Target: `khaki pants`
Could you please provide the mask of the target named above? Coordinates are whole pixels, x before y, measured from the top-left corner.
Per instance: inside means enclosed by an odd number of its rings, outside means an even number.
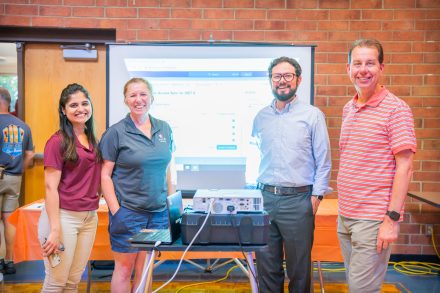
[[[66,249],[60,253],[61,263],[52,269],[46,256],[44,259],[45,271],[45,278],[42,292],[77,292],[79,283],[84,270],[88,262],[94,241],[96,232],[98,219],[96,211],[83,211],[79,212],[60,209],[61,235],[61,241]],[[44,242],[45,237],[49,235],[50,228],[47,213],[43,210],[40,217],[38,231],[40,242]]]
[[[383,250],[379,255],[376,249],[376,244],[379,227],[382,222],[378,221],[359,220],[346,218],[339,215],[337,232],[345,264],[347,281],[350,293],[374,293],[381,292],[382,284],[384,280],[391,251],[390,245],[387,250]]]

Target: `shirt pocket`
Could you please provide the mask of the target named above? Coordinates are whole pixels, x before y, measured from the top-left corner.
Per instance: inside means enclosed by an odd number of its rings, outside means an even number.
[[[289,149],[303,149],[308,148],[311,144],[311,137],[308,129],[305,125],[297,124],[284,134],[284,136],[283,140],[286,148]]]

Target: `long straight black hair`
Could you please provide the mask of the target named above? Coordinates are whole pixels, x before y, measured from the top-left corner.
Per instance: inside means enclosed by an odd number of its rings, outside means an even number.
[[[71,122],[67,118],[63,111],[66,105],[69,101],[72,95],[78,92],[82,92],[86,97],[89,101],[91,106],[92,111],[91,115],[89,119],[85,125],[85,133],[87,137],[89,142],[93,145],[94,151],[99,162],[101,161],[101,157],[98,146],[98,141],[96,137],[95,132],[93,113],[93,107],[91,99],[87,90],[83,86],[79,84],[74,83],[69,85],[62,90],[59,102],[59,120],[60,128],[59,132],[62,134],[63,138],[61,147],[64,161],[78,162],[78,155],[76,151],[75,140],[75,136]]]

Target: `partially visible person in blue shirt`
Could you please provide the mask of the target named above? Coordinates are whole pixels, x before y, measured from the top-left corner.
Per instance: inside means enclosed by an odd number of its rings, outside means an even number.
[[[260,292],[283,292],[284,282],[283,256],[285,255],[287,274],[289,281],[289,292],[310,292],[311,284],[311,251],[313,243],[314,225],[315,214],[321,201],[328,190],[331,168],[330,145],[324,114],[317,108],[300,101],[296,93],[302,79],[301,75],[302,71],[298,62],[292,58],[280,57],[271,62],[268,71],[273,93],[275,98],[270,105],[260,110],[254,119],[252,133],[252,143],[258,147],[260,158],[257,180],[257,187],[262,190],[265,210],[269,213],[271,222],[269,240],[269,251],[262,253],[257,253],[257,266]]]

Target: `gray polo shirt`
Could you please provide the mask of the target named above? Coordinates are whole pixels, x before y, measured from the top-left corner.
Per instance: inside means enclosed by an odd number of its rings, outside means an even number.
[[[104,160],[115,162],[112,178],[114,185],[117,198],[120,205],[135,210],[153,212],[165,210],[166,205],[167,190],[166,177],[166,170],[171,158],[174,147],[171,127],[164,121],[155,118],[150,115],[152,127],[152,136],[151,140],[140,131],[136,127],[128,114],[125,118],[112,126],[104,133],[100,143],[100,147],[102,154]]]

